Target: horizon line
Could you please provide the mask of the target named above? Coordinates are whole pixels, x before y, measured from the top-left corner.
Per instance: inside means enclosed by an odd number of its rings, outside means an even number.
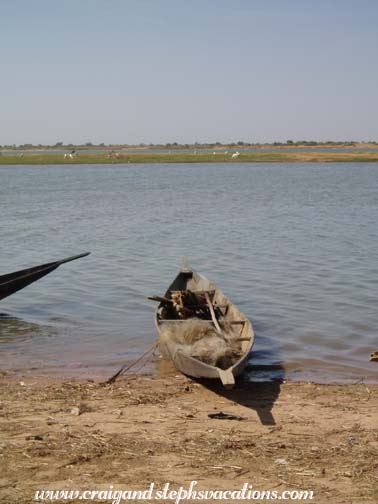
[[[325,145],[339,145],[378,144],[377,140],[326,140],[322,141],[312,140],[288,140],[286,141],[254,142],[241,141],[225,142],[170,142],[162,143],[143,142],[131,144],[125,143],[108,143],[102,142],[96,143],[92,142],[76,143],[71,143],[57,142],[54,144],[44,144],[40,143],[36,144],[31,143],[15,144],[8,144],[0,145],[0,150],[10,149],[45,148],[55,148],[74,147],[83,148],[100,147],[104,148],[119,147],[129,148],[171,147],[202,147],[200,146],[220,147],[239,146],[237,147],[250,146],[295,146],[304,145],[308,146]]]

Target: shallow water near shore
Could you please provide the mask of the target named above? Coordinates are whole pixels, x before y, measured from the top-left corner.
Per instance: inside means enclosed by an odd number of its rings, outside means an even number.
[[[186,256],[190,265],[216,283],[223,291],[252,321],[256,334],[256,340],[246,375],[253,380],[282,378],[323,382],[378,381],[378,364],[369,362],[369,353],[378,349],[378,268],[376,258],[378,246],[378,163],[324,164],[214,164],[126,165],[34,166],[0,167],[0,275],[88,250],[92,256],[65,265],[22,291],[2,301],[0,307],[0,369],[30,369],[35,373],[57,374],[63,376],[109,376],[122,364],[137,357],[152,344],[156,336],[153,319],[154,307],[146,296],[162,294],[179,269],[181,256]]]

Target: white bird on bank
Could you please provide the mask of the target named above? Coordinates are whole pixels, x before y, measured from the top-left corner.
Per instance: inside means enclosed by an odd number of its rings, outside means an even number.
[[[237,158],[240,154],[237,150],[235,153],[233,153],[231,157],[233,158]]]

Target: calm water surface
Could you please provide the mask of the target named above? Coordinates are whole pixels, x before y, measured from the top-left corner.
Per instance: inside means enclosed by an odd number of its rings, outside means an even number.
[[[123,363],[136,357],[152,343],[156,336],[153,320],[154,305],[146,299],[148,295],[162,294],[180,266],[180,257],[186,256],[191,266],[215,281],[224,292],[252,320],[257,337],[247,373],[253,380],[285,374],[288,379],[341,382],[355,380],[378,381],[378,364],[369,362],[370,351],[378,350],[378,191],[378,164],[216,164],[32,166],[0,167],[0,274],[90,250],[92,255],[77,262],[67,264],[43,279],[0,303],[0,369],[30,369],[34,372],[65,375],[108,376]]]

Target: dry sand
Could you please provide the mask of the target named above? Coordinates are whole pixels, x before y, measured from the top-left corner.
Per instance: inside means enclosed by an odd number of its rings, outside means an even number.
[[[332,503],[366,503],[378,501],[378,385],[319,385],[308,383],[264,383],[240,384],[235,391],[225,391],[194,382],[176,373],[166,378],[138,377],[123,377],[113,385],[105,387],[90,381],[58,380],[34,377],[23,378],[5,372],[0,378],[0,503],[32,503],[36,489],[109,489],[110,485],[120,489],[146,489],[152,481],[158,486],[170,481],[173,489],[196,480],[200,489],[239,489],[246,482],[261,490],[314,490],[314,500],[301,502]],[[241,416],[242,420],[210,419],[208,413],[222,412]]]

